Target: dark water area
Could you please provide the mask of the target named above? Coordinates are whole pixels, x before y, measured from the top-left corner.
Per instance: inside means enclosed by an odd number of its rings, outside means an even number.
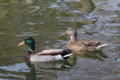
[[[120,15],[119,17],[120,11],[120,0],[64,0],[0,0],[0,57],[1,55],[0,62],[0,80],[119,80],[120,78]],[[78,33],[78,39],[82,39],[87,38],[95,40],[99,40],[109,44],[110,45],[102,49],[102,51],[98,51],[90,52],[84,54],[74,55],[69,59],[67,61],[63,61],[52,63],[31,63],[27,61],[25,61],[24,56],[28,48],[28,46],[22,46],[18,47],[17,44],[24,40],[24,38],[30,36],[34,38],[36,42],[36,51],[38,51],[44,49],[54,48],[61,49],[66,49],[66,45],[69,39],[69,36],[61,37],[59,36],[62,34],[70,27],[74,27],[77,29]]]

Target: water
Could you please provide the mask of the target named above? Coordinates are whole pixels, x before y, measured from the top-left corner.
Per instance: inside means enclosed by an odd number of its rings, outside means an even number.
[[[119,80],[120,76],[120,41],[120,20],[119,13],[120,8],[119,6],[120,0],[109,0],[105,1],[99,0],[6,0],[0,0],[0,54],[1,58],[0,59],[0,80],[56,80]],[[57,48],[62,48],[66,49],[66,45],[69,39],[69,36],[64,37],[60,37],[60,35],[64,33],[68,27],[73,27],[77,28],[78,32],[78,39],[89,38],[91,39],[104,41],[104,43],[108,43],[109,45],[110,46],[104,48],[102,51],[90,52],[83,54],[75,56],[73,56],[67,61],[51,63],[34,63],[26,62],[24,58],[25,53],[28,48],[28,46],[22,46],[18,47],[17,44],[24,40],[25,37],[31,36],[35,38],[36,44],[36,51],[38,51],[42,49]]]

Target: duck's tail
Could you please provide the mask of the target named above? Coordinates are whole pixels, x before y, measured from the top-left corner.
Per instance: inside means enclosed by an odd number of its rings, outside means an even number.
[[[65,60],[69,58],[73,53],[69,50],[64,50],[58,55],[53,56],[55,57],[55,61]]]
[[[109,44],[101,44],[101,45],[97,47],[99,49],[108,45]]]
[[[62,51],[61,56],[65,59],[69,58],[73,53],[69,50],[63,50],[63,53]]]

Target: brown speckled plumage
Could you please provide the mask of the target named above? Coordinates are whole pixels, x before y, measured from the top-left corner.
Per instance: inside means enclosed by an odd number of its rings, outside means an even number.
[[[66,35],[70,35],[70,39],[67,45],[67,48],[71,50],[84,51],[92,51],[99,50],[104,46],[109,45],[107,44],[101,44],[101,42],[100,41],[96,41],[89,39],[85,39],[77,40],[77,30],[75,28],[72,27],[68,28],[68,29],[65,34]]]

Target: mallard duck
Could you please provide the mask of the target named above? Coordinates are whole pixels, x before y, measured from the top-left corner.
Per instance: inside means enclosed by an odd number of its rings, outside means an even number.
[[[69,35],[70,35],[70,39],[68,43],[67,42],[67,47],[68,49],[81,52],[82,51],[94,51],[99,50],[103,47],[109,45],[107,44],[102,44],[101,41],[96,41],[89,39],[85,39],[77,40],[77,30],[73,27],[69,27],[71,28],[68,28],[66,32],[64,32],[66,33],[60,36]]]
[[[18,44],[18,46],[26,44],[29,45],[29,48],[27,52],[26,53],[25,58],[30,61],[35,62],[51,62],[55,61],[64,60],[70,57],[72,54],[70,50],[58,49],[52,49],[44,50],[37,52],[35,52],[35,40],[31,37],[27,37],[24,41]]]

